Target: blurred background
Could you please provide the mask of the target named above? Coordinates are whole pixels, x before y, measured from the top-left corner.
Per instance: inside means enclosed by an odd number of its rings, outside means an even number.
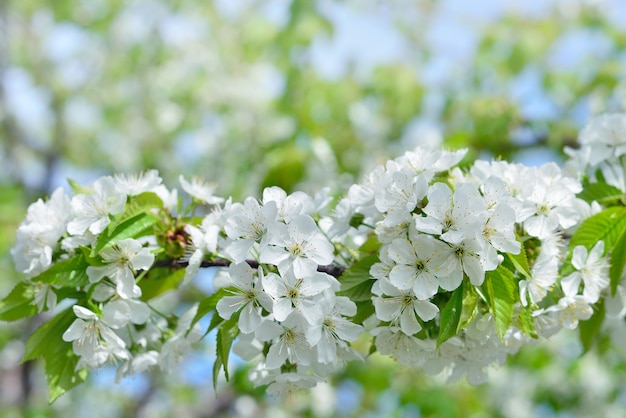
[[[563,160],[562,146],[575,144],[578,130],[596,113],[624,111],[626,103],[626,2],[615,0],[441,0],[196,0],[0,0],[0,296],[4,296],[19,280],[8,252],[29,203],[67,185],[67,177],[86,183],[106,174],[158,168],[167,186],[176,187],[178,174],[195,175],[219,183],[218,194],[239,200],[248,195],[257,196],[266,185],[313,192],[326,185],[338,194],[376,165],[419,144],[456,148],[469,147],[472,158],[499,158],[531,164]],[[102,370],[51,406],[47,405],[47,389],[40,363],[19,365],[26,337],[39,325],[36,320],[0,324],[0,417],[214,417],[218,416],[325,417],[530,417],[626,416],[626,351],[604,340],[584,356],[574,335],[564,335],[552,342],[523,350],[487,384],[475,387],[465,383],[446,384],[376,355],[350,367],[329,384],[278,403],[247,383],[245,365],[235,360],[235,379],[212,390],[211,375],[214,348],[209,338],[173,375],[145,374],[114,384],[114,370]]]

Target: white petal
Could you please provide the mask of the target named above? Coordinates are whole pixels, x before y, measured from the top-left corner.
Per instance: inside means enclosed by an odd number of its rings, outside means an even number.
[[[70,342],[79,339],[83,334],[85,330],[85,322],[84,320],[76,318],[67,330],[63,333],[62,338],[65,341]]]
[[[407,290],[413,287],[416,282],[416,275],[417,271],[414,267],[407,265],[396,265],[391,271],[389,275],[389,281],[395,286],[399,289]]]
[[[579,245],[574,248],[572,259],[572,264],[576,269],[580,270],[585,266],[588,254],[587,250],[583,245]]]
[[[400,325],[401,329],[404,333],[408,335],[412,335],[420,331],[422,328],[417,319],[414,311],[407,307],[402,313],[400,317]]]
[[[217,311],[220,317],[224,319],[230,319],[233,313],[241,308],[245,302],[245,296],[237,295],[235,296],[226,296],[221,298],[218,302],[216,306]]]
[[[284,343],[281,341],[276,344],[272,345],[269,350],[266,359],[266,364],[267,369],[271,370],[279,368],[283,364],[284,364],[287,358],[289,350]]]
[[[274,303],[273,310],[274,316],[277,321],[284,321],[289,315],[293,311],[293,307],[290,299],[286,298],[282,298]]]
[[[133,257],[132,257],[130,261],[133,268],[137,270],[145,270],[151,267],[153,263],[155,258],[154,254],[152,254],[148,248],[143,248]]]
[[[98,317],[95,313],[88,309],[78,305],[74,305],[73,310],[76,316],[79,318],[87,320],[93,320],[98,319]]]
[[[434,304],[428,301],[414,301],[413,306],[415,311],[420,318],[425,321],[429,321],[434,318],[439,311],[438,307]]]
[[[254,307],[252,303],[250,303],[241,311],[238,323],[239,327],[242,333],[246,334],[254,332],[262,321],[262,318],[259,312],[259,309]]]
[[[373,298],[373,302],[375,307],[376,314],[379,319],[383,321],[391,321],[397,318],[399,311],[399,304],[392,299],[386,298]]]
[[[130,309],[127,303],[122,300],[118,299],[106,304],[103,309],[104,319],[108,325],[112,328],[118,329],[124,326],[129,322],[130,318]]]

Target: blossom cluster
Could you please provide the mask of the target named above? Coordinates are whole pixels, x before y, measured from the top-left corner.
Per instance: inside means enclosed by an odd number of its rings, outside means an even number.
[[[523,345],[573,327],[592,316],[595,304],[606,297],[607,329],[613,327],[625,336],[626,292],[619,282],[621,271],[609,271],[609,255],[618,244],[626,248],[626,224],[621,197],[626,189],[626,115],[605,115],[593,121],[581,132],[581,149],[567,151],[572,158],[564,170],[554,163],[532,167],[500,160],[465,162],[466,150],[448,151],[419,148],[377,167],[333,206],[327,189],[312,197],[302,192],[288,193],[277,187],[266,188],[260,199],[249,197],[240,203],[214,195],[216,185],[179,177],[181,189],[191,198],[183,200],[176,189],[167,189],[155,169],[138,175],[104,176],[88,187],[74,185],[73,197],[58,188],[47,201],[33,202],[18,230],[12,254],[30,292],[23,304],[51,311],[60,299],[72,302],[61,340],[70,344],[76,357],[75,372],[117,364],[119,377],[157,367],[165,371],[174,369],[193,345],[211,330],[218,329],[217,370],[227,367],[229,349],[255,364],[249,375],[255,385],[268,385],[269,394],[311,387],[351,361],[363,359],[364,353],[352,345],[371,337],[377,351],[398,361],[453,380],[465,375],[473,383],[485,381],[489,367],[502,364]],[[216,293],[179,310],[160,301],[163,292],[187,287],[201,267],[222,266],[215,280]],[[592,233],[595,225],[607,225],[618,232],[597,237]],[[212,314],[208,331],[202,332],[200,318]],[[585,194],[586,185],[603,183],[594,195]]]

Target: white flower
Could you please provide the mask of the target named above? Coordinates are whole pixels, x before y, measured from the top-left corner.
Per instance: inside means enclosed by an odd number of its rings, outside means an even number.
[[[239,264],[232,264],[228,267],[228,271],[231,284],[236,288],[233,292],[234,296],[226,296],[221,298],[217,304],[216,308],[219,315],[225,319],[229,319],[234,312],[241,310],[238,321],[238,325],[242,333],[246,334],[254,332],[262,321],[261,310],[264,307],[268,312],[272,312],[272,308],[273,302],[270,296],[263,291],[261,284],[262,279],[258,277],[263,274],[262,269],[255,270],[244,262]]]
[[[590,151],[588,160],[591,165],[595,165],[612,157],[619,157],[626,154],[626,115],[622,113],[600,115],[593,119],[580,133],[579,140],[582,146]]]
[[[116,174],[114,177],[114,182],[116,187],[119,192],[129,196],[138,195],[145,192],[154,191],[155,188],[161,184],[162,180],[157,170],[153,169],[142,173],[129,175]]]
[[[238,203],[232,205],[231,210],[224,227],[225,232],[232,241],[228,246],[226,251],[233,259],[237,264],[245,261],[255,243],[264,244],[268,237],[268,233],[276,222],[278,214],[278,210],[275,201],[270,201],[262,206],[256,199],[249,197],[244,201],[243,205]]]
[[[374,170],[367,175],[361,184],[355,184],[351,186],[348,191],[348,199],[353,207],[360,213],[363,213],[367,218],[371,218],[369,223],[374,223],[379,219],[381,219],[381,215],[375,205],[375,196],[377,191],[385,187],[388,182],[386,170],[384,166],[377,166]]]
[[[334,247],[320,231],[312,218],[307,215],[299,215],[294,217],[289,224],[285,225],[277,223],[271,234],[267,245],[261,249],[259,261],[280,266],[285,269],[293,262],[294,274],[298,277],[304,276],[308,273],[316,271],[318,265],[329,265],[333,260]]]
[[[418,317],[424,321],[428,321],[434,318],[439,311],[438,307],[429,301],[421,300],[417,299],[411,291],[401,291],[393,286],[392,284],[383,279],[376,282],[371,291],[379,297],[373,297],[373,301],[377,316],[380,320],[391,322],[392,325],[399,325],[402,332],[408,335],[412,335],[420,331],[422,327],[416,318]]]
[[[494,270],[498,264],[497,258],[487,257],[491,254],[483,252],[483,248],[476,239],[466,239],[456,244],[452,245],[448,250],[440,254],[436,254],[436,257],[441,257],[438,269],[435,274],[439,277],[439,283],[442,288],[449,291],[456,289],[461,284],[463,277],[463,273],[467,274],[471,282],[475,286],[479,286],[483,283],[486,271]]]
[[[135,299],[115,299],[104,306],[103,311],[106,317],[115,319],[115,323],[124,326],[130,322],[137,325],[146,323],[151,314],[151,310],[145,302]]]
[[[354,215],[357,213],[354,209],[349,199],[343,198],[336,206],[332,218],[332,223],[328,231],[328,236],[332,239],[341,237],[349,231],[351,227],[350,223]]]
[[[441,262],[439,255],[449,251],[449,246],[441,241],[428,235],[416,233],[412,233],[411,241],[401,238],[394,240],[388,248],[387,253],[390,259],[396,263],[389,273],[389,281],[400,290],[412,290],[418,299],[425,300],[436,294],[439,287],[439,280],[436,274]]]
[[[35,276],[47,269],[52,263],[52,253],[57,248],[59,240],[65,232],[71,215],[71,205],[70,200],[59,187],[46,202],[40,199],[29,206],[25,220],[19,226],[17,232],[17,240],[11,251],[17,270],[31,277]]]
[[[533,265],[531,273],[531,279],[522,280],[519,282],[520,294],[520,299],[523,306],[527,306],[529,297],[531,303],[536,304],[540,302],[546,295],[549,288],[555,283],[558,278],[558,258],[546,252],[542,251]]]
[[[283,321],[294,311],[300,312],[311,325],[319,323],[322,319],[322,311],[318,303],[311,298],[326,289],[330,289],[334,285],[338,287],[334,278],[325,273],[317,272],[307,272],[302,276],[295,275],[295,269],[289,268],[280,270],[281,275],[270,273],[262,278],[263,287],[267,293],[274,299],[273,309],[274,317],[277,321]]]
[[[604,252],[604,241],[598,241],[589,253],[582,244],[574,248],[571,263],[578,270],[570,274],[561,280],[561,284],[566,294],[577,294],[581,281],[584,283],[583,295],[589,303],[595,303],[599,298],[601,291],[608,286],[610,282],[608,273],[609,271],[609,263],[606,257],[603,256]]]
[[[375,196],[375,200],[376,208],[381,212],[387,212],[383,222],[387,226],[391,226],[400,222],[412,212],[426,195],[428,188],[428,181],[425,176],[419,174],[416,178],[414,172],[405,168],[404,170],[394,172],[390,177],[389,182],[386,186],[377,190]]]
[[[211,218],[207,216],[199,227],[188,224],[185,226],[185,230],[189,235],[191,239],[191,248],[194,250],[189,258],[183,281],[183,285],[188,283],[196,274],[206,254],[213,254],[217,252],[218,240],[219,239],[220,227],[212,222]]]
[[[272,341],[266,359],[266,367],[271,370],[279,368],[287,361],[295,365],[309,365],[314,359],[315,352],[308,342],[305,336],[305,332],[309,324],[300,313],[294,313],[287,318],[284,322],[280,324],[267,320],[263,321],[256,331],[255,336],[261,341]]]
[[[73,197],[71,202],[73,214],[73,217],[67,226],[67,231],[73,235],[81,235],[87,230],[94,234],[99,234],[109,225],[110,221],[109,215],[113,215],[123,211],[126,203],[127,196],[117,190],[114,180],[109,176],[98,179],[94,182],[92,194],[80,194]]]
[[[488,214],[482,229],[482,238],[497,250],[514,254],[519,254],[521,247],[515,236],[516,211],[508,205],[508,201],[504,189],[504,184],[501,180],[491,176],[484,187],[485,199],[488,206]]]
[[[295,216],[302,215],[306,215],[311,213],[315,206],[312,198],[303,192],[295,192],[289,195],[287,195],[285,191],[278,186],[264,188],[262,202],[264,206],[271,202],[274,202],[277,208],[277,219],[289,223]]]
[[[417,173],[430,172],[434,173],[448,170],[459,163],[464,157],[468,150],[464,149],[453,151],[438,150],[423,146],[419,146],[413,151],[409,151],[394,161],[412,169]]]
[[[553,305],[544,310],[551,314],[561,328],[572,329],[577,328],[579,320],[588,320],[593,313],[593,309],[586,298],[581,295],[566,295],[560,299],[557,305]]]
[[[325,291],[324,296],[319,301],[323,315],[323,320],[311,326],[306,330],[305,334],[309,343],[317,348],[319,362],[327,364],[336,360],[338,348],[348,348],[346,341],[353,341],[357,339],[363,331],[363,327],[347,320],[345,316],[349,317],[355,315],[357,311],[354,303],[346,297],[336,297],[332,291]]]
[[[308,375],[296,373],[283,373],[275,376],[275,381],[267,387],[266,392],[270,395],[280,397],[288,397],[305,389],[310,389],[316,386],[321,380],[321,379]]]
[[[213,195],[216,185],[214,184],[207,183],[196,177],[192,177],[191,183],[187,181],[181,174],[179,177],[179,181],[183,190],[191,196],[211,205],[222,203],[225,199]]]
[[[413,367],[423,365],[426,353],[435,350],[435,346],[434,341],[423,341],[416,338],[403,332],[397,327],[378,327],[371,331],[371,334],[376,337],[375,343],[376,347],[380,354],[388,355],[396,359],[400,364]]]
[[[179,365],[183,358],[191,349],[193,344],[199,341],[202,337],[200,326],[196,323],[192,328],[191,324],[198,310],[198,304],[194,304],[193,306],[183,313],[179,319],[173,336],[169,337],[162,346],[158,360],[159,367],[166,372],[172,372]]]
[[[103,249],[100,254],[106,266],[89,266],[87,269],[87,274],[91,283],[95,283],[104,277],[108,277],[116,284],[118,294],[124,298],[131,298],[141,296],[141,290],[135,283],[134,271],[139,270],[144,270],[149,268],[152,264],[154,260],[154,255],[150,253],[150,249],[142,247],[141,243],[133,239],[125,239],[117,242],[114,246]]]
[[[75,353],[81,357],[76,369],[79,370],[85,365],[91,368],[99,367],[108,361],[110,357],[125,359],[129,358],[124,341],[114,332],[112,328],[118,328],[124,325],[116,320],[115,315],[111,316],[113,312],[105,313],[104,318],[101,318],[91,310],[74,304],[73,310],[77,318],[64,333],[62,337],[64,341],[71,342]]]
[[[527,233],[540,239],[554,232],[559,227],[566,229],[574,226],[580,217],[575,206],[575,194],[582,190],[580,183],[573,179],[563,175],[559,167],[554,162],[543,165],[534,171],[535,180],[532,190],[529,195],[523,202],[523,207],[520,212],[517,221],[522,222]]]
[[[169,190],[162,184],[155,187],[152,191],[160,198],[163,203],[163,207],[173,213],[176,209],[179,201],[178,196],[178,190],[176,189]]]
[[[414,215],[415,227],[420,231],[441,236],[442,240],[454,244],[458,243],[468,238],[473,238],[480,232],[480,228],[484,224],[483,220],[486,216],[486,206],[475,185],[468,183],[458,184],[454,196],[449,187],[444,183],[436,183],[428,190],[428,204],[423,210],[427,217]]]
[[[388,250],[388,245],[383,245],[380,250],[379,255],[380,262],[374,263],[370,269],[369,274],[375,279],[379,279],[388,278],[391,271],[397,264],[389,257]]]
[[[152,350],[138,354],[123,363],[117,370],[115,382],[119,383],[122,377],[143,372],[157,365],[159,360],[159,354],[156,350]]]

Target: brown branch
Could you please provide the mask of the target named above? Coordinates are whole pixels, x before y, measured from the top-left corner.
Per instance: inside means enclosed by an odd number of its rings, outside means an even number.
[[[331,264],[327,265],[319,265],[316,271],[326,273],[338,279],[342,275],[346,268],[346,267],[340,265]],[[153,267],[184,268],[188,266],[188,262],[177,260],[157,260],[153,265]],[[218,258],[211,261],[202,260],[200,267],[204,268],[213,267],[228,267],[232,262],[223,258]],[[259,268],[259,263],[255,260],[245,260],[252,268]]]

